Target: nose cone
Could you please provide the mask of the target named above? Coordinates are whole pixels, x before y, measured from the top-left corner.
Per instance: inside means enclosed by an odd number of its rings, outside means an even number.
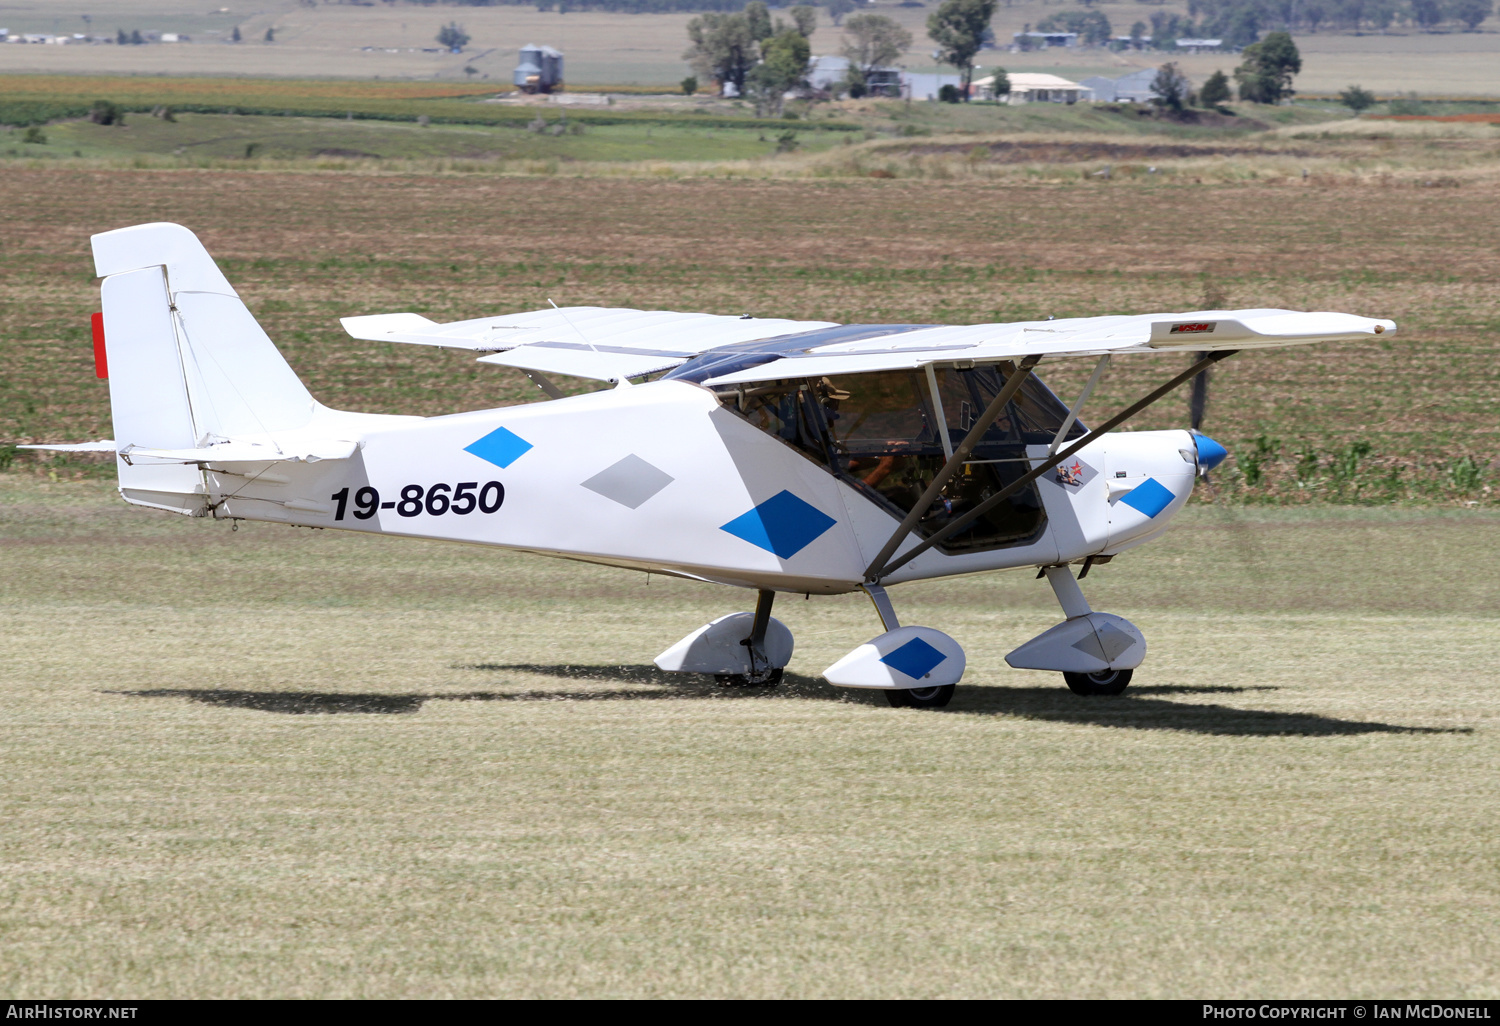
[[[1212,470],[1222,463],[1228,454],[1228,450],[1223,446],[1205,434],[1194,432],[1197,454],[1197,463],[1200,473],[1205,473]]]

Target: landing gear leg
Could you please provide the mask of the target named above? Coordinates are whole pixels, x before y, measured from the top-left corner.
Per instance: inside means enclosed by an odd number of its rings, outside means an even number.
[[[1125,691],[1133,677],[1133,669],[1106,669],[1095,672],[1063,672],[1066,685],[1073,693],[1083,696],[1117,696]],[[1090,615],[1092,611],[1069,567],[1065,565],[1042,568],[1064,613],[1070,620]]]
[[[716,681],[723,686],[774,686],[782,680],[785,668],[770,666],[765,650],[765,643],[775,591],[762,589],[759,593],[750,636],[740,643],[749,649],[751,668],[750,674],[716,674]]]

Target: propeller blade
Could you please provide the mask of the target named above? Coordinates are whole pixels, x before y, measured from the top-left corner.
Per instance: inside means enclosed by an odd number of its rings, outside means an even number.
[[[1190,401],[1190,426],[1193,431],[1197,432],[1201,430],[1205,417],[1209,391],[1209,370],[1205,369],[1196,376],[1192,382]],[[1207,354],[1196,354],[1195,361],[1203,358]]]

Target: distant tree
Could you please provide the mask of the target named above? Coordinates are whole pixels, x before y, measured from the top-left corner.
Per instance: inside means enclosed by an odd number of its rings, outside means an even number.
[[[759,52],[746,12],[732,13],[708,12],[691,19],[686,26],[692,46],[683,54],[701,78],[719,81],[722,93],[724,86],[732,84],[737,92],[744,93],[747,74],[757,63]]]
[[[111,125],[124,126],[124,113],[117,105],[110,101],[100,99],[92,103],[89,114],[89,119],[92,123],[106,126]]]
[[[1147,27],[1145,23],[1141,21],[1137,21],[1132,24],[1130,31],[1130,35],[1131,45],[1138,50],[1142,47]]]
[[[234,25],[231,36],[231,42],[236,43],[240,43],[242,39],[241,31],[239,27]]]
[[[464,74],[470,78],[479,73],[478,69],[471,65],[466,65],[463,69]]]
[[[129,41],[131,45],[144,45],[145,41],[139,30],[132,30]]]
[[[48,142],[47,137],[40,126],[32,125],[27,128],[21,141],[26,144],[37,144],[44,145]]]
[[[117,45],[130,45],[130,38],[124,29],[118,29],[116,41]]]
[[[748,73],[747,82],[756,101],[757,109],[779,115],[783,112],[785,93],[804,83],[811,54],[808,40],[794,28],[785,28],[762,43],[762,62]]]
[[[1008,96],[1012,87],[1006,70],[1002,67],[997,67],[993,74],[993,82],[991,91],[995,97]]]
[[[757,44],[771,37],[775,32],[767,5],[761,0],[751,0],[746,5],[743,12],[749,26],[752,37]]]
[[[842,85],[850,98],[859,99],[866,95],[868,88],[866,75],[855,65],[850,64],[846,71]]]
[[[1477,31],[1478,25],[1492,15],[1494,8],[1493,0],[1449,0],[1444,6],[1445,13],[1451,18],[1463,24],[1467,32]]]
[[[1045,32],[1073,32],[1078,34],[1080,42],[1086,45],[1100,45],[1109,41],[1112,35],[1112,27],[1107,17],[1101,12],[1094,10],[1085,11],[1069,10],[1054,14],[1038,23],[1037,30]]]
[[[436,39],[443,47],[455,53],[460,52],[469,42],[471,37],[457,21],[453,21],[441,27]]]
[[[688,76],[681,81],[680,86],[684,95],[688,96],[692,96],[696,94],[698,87],[698,80],[696,76]]]
[[[1243,53],[1243,62],[1235,72],[1241,99],[1252,102],[1274,104],[1293,96],[1292,77],[1301,71],[1300,55],[1289,34],[1283,31],[1269,33],[1262,41],[1246,47]]]
[[[1231,90],[1228,78],[1222,70],[1216,70],[1204,83],[1199,93],[1199,103],[1205,107],[1217,107],[1228,102],[1231,98]]]
[[[1188,81],[1175,62],[1167,62],[1160,67],[1150,86],[1153,103],[1162,108],[1176,112],[1183,110],[1186,103],[1190,87]]]
[[[877,14],[863,13],[852,15],[845,20],[844,31],[845,42],[841,54],[849,61],[850,69],[857,72],[861,83],[867,80],[869,72],[875,68],[892,65],[912,46],[913,40],[911,33],[889,17]]]
[[[1428,31],[1435,29],[1443,19],[1443,13],[1438,0],[1410,0],[1410,6],[1413,17],[1421,28]]]
[[[973,59],[980,49],[994,13],[997,0],[944,0],[927,21],[928,36],[939,45],[938,61],[956,67],[962,76],[962,94],[967,101],[974,70]]]
[[[824,7],[831,21],[835,27],[839,27],[844,17],[856,9],[857,5],[854,0],[824,0]]]
[[[264,42],[269,43],[275,43],[275,27],[268,27],[264,36]]]
[[[807,5],[798,5],[791,8],[788,12],[792,19],[792,27],[805,38],[809,38],[816,29],[817,19],[816,7]]]
[[[958,87],[948,83],[944,83],[939,87],[938,94],[938,98],[939,102],[956,104],[961,101],[961,95]]]
[[[1357,85],[1352,85],[1339,94],[1340,102],[1356,114],[1376,104],[1377,100],[1374,94]]]
[[[1218,37],[1228,46],[1242,48],[1253,44],[1260,38],[1261,14],[1253,4],[1241,4],[1230,9],[1217,26]]]

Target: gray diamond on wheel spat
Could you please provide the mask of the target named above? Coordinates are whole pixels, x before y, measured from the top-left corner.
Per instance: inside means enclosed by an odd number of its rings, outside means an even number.
[[[632,453],[582,483],[583,487],[632,509],[637,508],[671,483],[674,478]]]

